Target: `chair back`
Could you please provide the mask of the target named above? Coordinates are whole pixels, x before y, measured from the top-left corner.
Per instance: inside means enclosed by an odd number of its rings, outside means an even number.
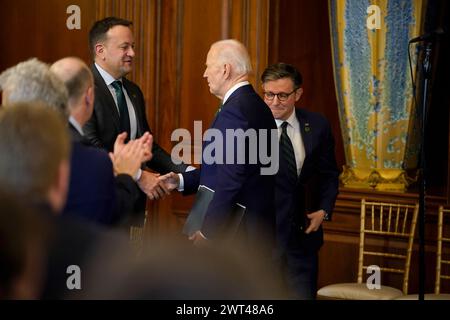
[[[437,243],[436,266],[435,293],[436,294],[440,294],[441,280],[450,280],[450,271],[449,273],[450,265],[450,257],[448,253],[444,255],[443,250],[447,249],[448,251],[450,248],[450,233],[449,228],[445,228],[445,221],[444,216],[449,217],[450,219],[450,209],[445,209],[440,205],[438,215],[438,230]],[[443,267],[447,265],[447,268]],[[446,259],[443,258],[446,257]]]
[[[410,267],[413,243],[417,220],[418,212],[418,204],[407,204],[367,201],[362,198],[361,205],[360,240],[358,266],[358,283],[362,283],[363,279],[363,272],[371,265],[367,260],[376,259],[381,272],[390,273],[394,273],[403,275],[403,284],[402,288],[403,294],[407,294]],[[385,245],[382,246],[370,245],[369,241],[374,239],[382,239]],[[394,260],[401,261],[394,264]],[[374,249],[368,249],[369,246]]]

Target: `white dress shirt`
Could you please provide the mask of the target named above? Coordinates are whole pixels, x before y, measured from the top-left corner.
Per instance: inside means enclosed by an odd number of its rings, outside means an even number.
[[[132,103],[124,86],[122,84],[122,88],[124,93],[127,106],[130,120],[130,140],[135,139],[137,134],[137,123],[136,114]],[[113,98],[115,102],[118,113],[120,116],[120,111],[119,111],[117,99],[116,92],[112,84],[114,81],[118,80],[122,82],[122,79],[116,79],[109,74],[108,72],[103,69],[97,64],[95,62],[95,65],[110,91]]]
[[[295,111],[295,107],[292,113],[287,120],[275,119],[278,129],[279,138],[281,136],[282,130],[281,126],[284,121],[288,122],[287,133],[290,139],[294,149],[295,158],[296,160],[297,174],[299,177],[304,162],[305,156],[305,151],[300,129],[300,124],[296,116]]]

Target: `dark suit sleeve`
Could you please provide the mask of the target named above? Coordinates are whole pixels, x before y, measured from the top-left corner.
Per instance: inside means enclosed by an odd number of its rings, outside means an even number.
[[[113,223],[117,223],[126,215],[132,213],[134,209],[134,205],[137,200],[139,196],[139,187],[135,182],[132,177],[127,174],[120,174],[115,177],[116,203],[116,208]]]
[[[195,170],[190,170],[192,171],[182,173],[184,182],[184,188],[183,195],[190,195],[196,193],[198,189],[200,180],[200,174],[201,170],[197,169]]]
[[[216,187],[214,196],[209,205],[206,213],[204,223],[201,231],[206,237],[212,239],[219,235],[222,230],[221,229],[225,224],[233,207],[236,202],[237,197],[244,185],[247,177],[248,171],[245,164],[237,164],[237,148],[236,144],[232,143],[234,150],[234,159],[233,164],[228,163],[226,164],[217,164]],[[244,131],[248,128],[248,124],[244,117],[235,109],[230,107],[221,111],[216,121],[215,126],[222,133],[223,141],[222,148],[223,162],[225,163],[227,140],[226,129],[243,129]]]
[[[162,148],[156,143],[153,143],[152,154],[153,152],[153,157],[148,163],[147,161],[147,166],[151,169],[162,174],[166,174],[166,173],[170,172],[181,173],[186,171],[187,165],[183,163],[179,164],[175,164],[172,160],[170,155]]]
[[[325,129],[320,137],[321,141],[320,153],[318,166],[320,178],[320,191],[321,197],[320,204],[320,208],[323,209],[331,216],[338,193],[339,181],[338,179],[339,173],[336,162],[335,155],[335,144],[331,129],[329,122],[325,119]]]
[[[93,146],[100,148],[105,149],[105,147],[100,138],[98,133],[97,124],[97,112],[95,107],[93,113],[93,114],[86,124],[83,126],[84,136],[89,143]]]

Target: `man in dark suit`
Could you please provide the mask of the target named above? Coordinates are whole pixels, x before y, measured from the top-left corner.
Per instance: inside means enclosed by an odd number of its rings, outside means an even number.
[[[322,221],[330,219],[331,215],[338,192],[338,172],[334,152],[334,141],[329,122],[321,115],[301,109],[295,109],[295,102],[299,100],[303,92],[301,75],[293,66],[281,63],[268,66],[261,76],[264,93],[264,100],[270,108],[278,126],[280,138],[280,167],[276,180],[276,190],[277,254],[285,274],[286,281],[293,291],[295,297],[302,299],[314,299],[316,294],[318,262],[318,251],[323,243]]]
[[[94,80],[91,72],[82,60],[72,57],[57,60],[49,69],[64,82],[68,92],[69,128],[73,149],[71,162],[72,166],[68,200],[62,214],[75,215],[99,223],[109,225],[118,223],[132,213],[138,192],[138,188],[133,178],[137,173],[142,162],[147,160],[151,156],[150,150],[151,136],[147,133],[140,139],[124,144],[124,135],[119,136],[115,144],[114,153],[110,154],[111,160],[106,152],[92,147],[85,137],[82,128],[92,115],[94,98]],[[146,158],[143,153],[144,151],[148,153]],[[142,153],[139,152],[138,148],[142,148]],[[115,176],[113,175],[113,165]]]
[[[95,215],[91,221],[102,222],[109,221],[113,211],[115,198],[111,162],[106,154],[99,155],[95,152],[86,149],[82,146],[74,142],[70,156],[73,164],[71,168],[71,177],[69,184],[69,195],[68,202],[70,207],[76,209],[83,209],[82,216],[87,217],[91,215]],[[37,59],[31,59],[13,66],[2,73],[0,82],[3,92],[3,104],[7,107],[11,104],[29,101],[42,101],[49,107],[57,111],[67,120],[68,110],[68,94],[63,82],[53,73],[49,70],[49,66]]]
[[[274,225],[275,221],[274,204],[275,171],[271,174],[264,174],[264,166],[259,155],[251,154],[253,146],[265,147],[270,153],[270,142],[271,130],[276,130],[275,122],[269,109],[254,90],[248,81],[248,75],[251,70],[251,64],[247,50],[242,44],[235,40],[225,40],[214,43],[211,47],[207,56],[206,65],[204,76],[207,80],[211,93],[222,100],[222,105],[209,130],[214,130],[222,136],[223,143],[218,145],[215,154],[210,154],[214,159],[208,159],[209,155],[204,151],[211,147],[211,142],[205,142],[203,146],[203,160],[201,169],[184,173],[178,176],[170,175],[175,179],[179,178],[180,188],[186,195],[197,191],[199,185],[205,185],[215,191],[214,195],[208,206],[202,228],[190,236],[194,243],[199,245],[210,240],[221,239],[229,219],[232,208],[239,203],[247,208],[241,225],[243,229],[243,237],[252,248],[258,248],[266,249],[272,245],[274,240]],[[248,133],[254,130],[258,133],[262,130],[267,133],[266,138],[256,133],[256,140],[251,143],[251,139],[245,139],[244,148],[237,146],[236,141],[226,133],[230,130],[236,133],[240,130]],[[240,163],[237,159],[239,155],[246,154],[245,159]],[[249,159],[253,157],[258,159],[252,163]],[[261,151],[254,149],[255,154]]]
[[[66,119],[70,112],[70,130],[72,137],[71,167],[69,192],[64,214],[69,214],[84,218],[92,222],[109,225],[116,223],[133,209],[134,202],[132,189],[137,189],[131,178],[139,168],[140,162],[145,158],[128,152],[134,149],[130,146],[124,147],[123,143],[117,147],[125,152],[116,151],[116,159],[114,159],[114,167],[119,176],[114,180],[112,163],[106,152],[81,144],[82,136],[80,123],[85,123],[92,113],[93,97],[93,81],[89,69],[78,59],[72,58],[57,64],[62,68],[52,68],[66,80],[69,80],[70,94],[58,75],[51,71],[48,65],[36,59],[31,59],[20,63],[8,69],[0,75],[0,85],[3,91],[3,103],[7,106],[13,103],[28,101],[41,101],[58,112]],[[65,62],[73,62],[68,67]],[[142,145],[143,150],[148,146]],[[140,140],[142,144],[146,141]]]
[[[117,135],[126,131],[128,138],[132,140],[141,137],[146,131],[150,132],[146,117],[146,111],[144,97],[139,87],[124,77],[132,70],[133,60],[135,55],[133,34],[130,28],[132,23],[129,21],[113,17],[109,17],[95,23],[90,31],[89,38],[90,48],[94,58],[94,64],[92,70],[94,76],[95,88],[94,112],[91,118],[83,128],[87,138],[92,145],[112,152]],[[160,173],[175,172],[184,172],[188,166],[183,164],[177,165],[172,162],[170,155],[157,144],[153,143],[152,152],[153,158],[145,164],[153,170]],[[160,199],[168,193],[156,174],[143,170],[138,173],[137,181],[140,188],[151,199]],[[145,204],[145,197],[141,192],[137,207],[143,212]]]
[[[97,244],[108,242],[111,246],[115,247],[126,239],[120,234],[106,233],[92,225],[83,224],[68,217],[59,216],[61,211],[65,204],[69,183],[70,161],[70,143],[65,122],[58,112],[39,102],[30,102],[11,105],[0,112],[0,179],[0,188],[21,199],[24,205],[35,209],[41,224],[44,240],[41,247],[35,246],[30,254],[32,260],[33,278],[36,292],[39,297],[52,299],[61,298],[70,293],[74,293],[78,290],[70,290],[67,279],[72,275],[66,271],[71,266],[77,266],[83,271],[89,264],[90,255],[94,253]],[[83,279],[81,274],[81,288],[83,288]],[[32,219],[23,223],[33,223]],[[27,154],[34,156],[23,156]]]

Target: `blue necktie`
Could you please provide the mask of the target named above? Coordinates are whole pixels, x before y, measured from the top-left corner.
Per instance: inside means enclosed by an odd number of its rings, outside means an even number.
[[[121,132],[127,132],[128,135],[127,138],[130,139],[130,120],[128,110],[124,93],[122,87],[122,82],[117,80],[118,81],[115,81],[111,84],[115,90],[116,94],[118,107],[120,116],[120,128]]]

